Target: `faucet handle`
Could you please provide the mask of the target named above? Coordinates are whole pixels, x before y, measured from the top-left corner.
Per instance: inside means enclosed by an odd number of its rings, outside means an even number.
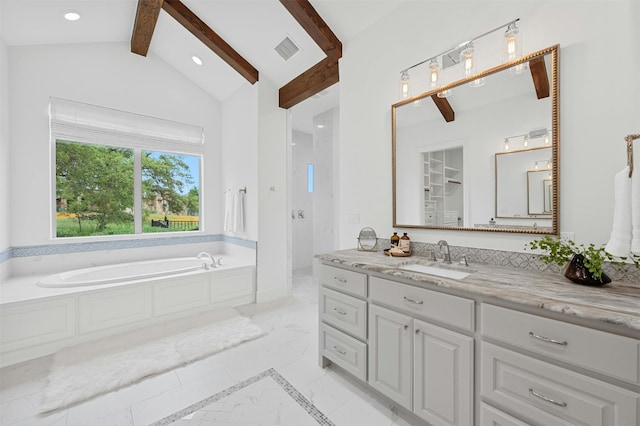
[[[462,255],[460,259],[459,263],[466,266],[469,266],[466,255]]]

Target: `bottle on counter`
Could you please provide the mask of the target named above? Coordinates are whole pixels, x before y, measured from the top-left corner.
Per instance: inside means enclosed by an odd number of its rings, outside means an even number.
[[[399,247],[399,248],[403,250],[405,252],[410,252],[410,239],[407,234],[406,231],[401,238],[400,236]]]
[[[390,239],[391,241],[391,247],[398,247],[400,239],[400,238],[397,234],[397,232],[394,232]]]

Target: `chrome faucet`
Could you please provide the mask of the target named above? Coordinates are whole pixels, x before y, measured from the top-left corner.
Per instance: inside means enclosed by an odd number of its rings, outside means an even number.
[[[207,261],[205,264],[205,269],[209,269],[217,267],[216,266],[216,262],[213,257],[209,253],[205,252],[202,252],[197,255],[198,260],[199,259],[206,259]]]
[[[450,248],[446,240],[440,240],[437,244],[439,245],[441,253],[442,251],[443,246],[446,247],[446,251],[444,254],[443,259],[443,263],[452,264],[450,252]]]

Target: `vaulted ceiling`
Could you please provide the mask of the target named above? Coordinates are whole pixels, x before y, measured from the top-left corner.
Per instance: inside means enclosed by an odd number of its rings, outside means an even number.
[[[337,60],[340,56],[340,41],[345,42],[370,25],[399,6],[402,1],[392,0],[363,1],[358,0],[165,0],[166,4],[161,0],[0,0],[2,37],[9,46],[23,45],[110,42],[135,42],[136,14],[140,6],[147,9],[160,6],[150,38],[147,42],[149,53],[159,56],[220,101],[224,101],[243,85],[252,83],[245,70],[254,68],[258,78],[265,78],[289,93],[289,97],[281,101],[282,107],[291,107],[312,94],[309,82],[326,79],[325,88],[334,83]],[[248,66],[240,72],[211,47],[211,39],[203,41],[202,35],[214,34],[231,48]],[[301,50],[286,61],[273,49],[288,36]],[[79,12],[82,19],[72,22],[66,21],[61,14],[70,10]],[[203,59],[200,67],[190,59],[195,55]],[[184,17],[187,9],[200,23]],[[324,89],[318,86],[315,91]]]

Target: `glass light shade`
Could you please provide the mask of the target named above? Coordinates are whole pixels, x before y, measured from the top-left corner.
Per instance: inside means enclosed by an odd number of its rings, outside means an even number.
[[[430,87],[434,89],[437,85],[439,80],[439,72],[440,66],[436,59],[432,59],[429,65],[430,75]]]
[[[467,77],[471,75],[475,74],[475,70],[474,49],[472,43],[470,43],[460,52],[460,62],[462,65],[462,69],[463,77]]]
[[[544,137],[544,143],[545,145],[549,145],[550,143],[550,137],[549,132],[547,132]]]
[[[518,58],[522,56],[521,50],[522,52],[521,46],[522,42],[519,36],[519,30],[514,22],[508,25],[507,29],[505,32],[503,40],[503,62],[507,62]]]
[[[508,138],[504,140],[504,149],[505,151],[509,150],[509,140]]]
[[[405,99],[406,98],[410,97],[409,79],[409,75],[407,71],[403,71],[401,75],[401,84],[400,88],[401,94],[401,98]]]
[[[529,146],[530,138],[529,140],[529,135],[525,135],[524,138],[523,142],[523,146],[524,148],[528,148]]]
[[[452,94],[452,90],[450,89],[442,91],[441,91],[437,93],[437,97],[440,98],[445,98],[451,95]]]

